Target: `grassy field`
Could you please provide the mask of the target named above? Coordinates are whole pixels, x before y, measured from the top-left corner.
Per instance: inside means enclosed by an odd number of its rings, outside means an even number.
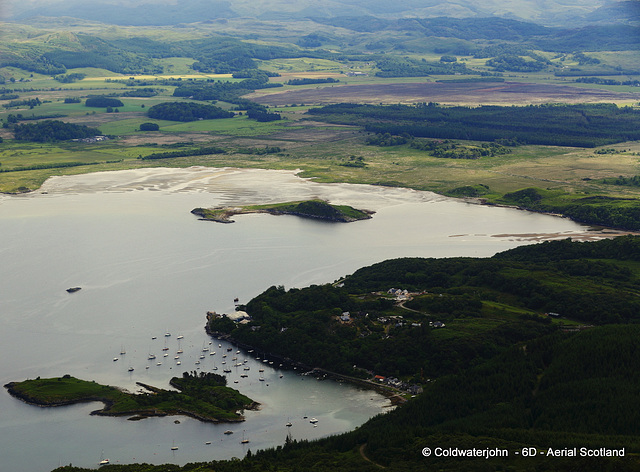
[[[382,147],[365,145],[366,135],[355,128],[312,122],[305,114],[309,104],[273,108],[287,119],[263,124],[240,115],[230,119],[196,121],[185,123],[148,119],[145,109],[164,101],[175,101],[172,87],[164,87],[161,95],[149,98],[124,98],[118,113],[106,113],[104,109],[62,103],[66,97],[83,98],[90,94],[113,93],[126,87],[122,84],[105,82],[106,76],[117,77],[107,70],[82,70],[89,77],[72,84],[60,84],[49,77],[34,74],[30,82],[15,83],[15,88],[34,88],[28,92],[18,92],[21,99],[39,97],[43,104],[33,108],[1,108],[0,119],[6,120],[8,114],[21,113],[25,116],[66,115],[61,120],[100,128],[101,133],[118,137],[104,143],[26,143],[13,141],[10,129],[0,129],[4,142],[0,146],[0,192],[17,192],[37,189],[48,176],[152,166],[184,167],[193,165],[251,167],[271,169],[302,169],[302,176],[315,178],[319,181],[361,183],[407,187],[444,193],[463,186],[483,184],[489,187],[487,198],[497,198],[505,193],[528,187],[557,190],[569,194],[596,194],[638,197],[637,188],[599,184],[598,179],[640,174],[640,143],[624,143],[607,147],[618,150],[613,154],[595,154],[593,149],[540,146],[523,146],[515,148],[511,154],[472,160],[438,159],[408,146]],[[341,63],[316,59],[282,59],[265,62],[266,69],[291,68],[276,81],[285,81],[293,77],[339,77],[341,83],[307,87],[286,86],[280,89],[267,89],[254,94],[264,96],[270,93],[291,90],[313,94],[325,91],[334,96],[340,92],[341,84],[363,84],[383,92],[390,86],[405,91],[422,83],[446,77],[414,78],[341,77],[335,72]],[[162,151],[161,146],[184,142],[223,147],[227,154],[186,157],[141,162],[138,157]],[[258,155],[237,154],[233,151],[240,147],[259,147],[278,146],[284,150],[279,154]],[[65,164],[70,162],[89,164],[85,166],[6,172],[22,166]],[[168,57],[165,62],[182,76],[187,77],[189,59]],[[159,132],[139,132],[139,125],[145,122],[155,122],[161,127]],[[366,165],[360,168],[345,166],[351,157],[361,158]],[[432,84],[447,90],[453,97],[460,89],[446,84]],[[541,100],[551,100],[543,87],[537,89]],[[544,81],[544,77],[528,74],[528,82]],[[492,91],[483,90],[481,100],[490,100]],[[599,94],[598,87],[591,87],[588,93]],[[379,94],[375,99],[382,102],[385,97]]]

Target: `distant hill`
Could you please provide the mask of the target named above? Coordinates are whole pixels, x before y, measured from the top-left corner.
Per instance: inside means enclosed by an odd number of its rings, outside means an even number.
[[[230,7],[230,2],[223,0],[180,0],[176,2],[158,3],[154,1],[154,6],[150,8],[151,1],[141,0],[129,2],[122,4],[116,0],[105,0],[93,2],[82,0],[47,1],[43,0],[36,0],[20,7],[14,0],[15,5],[11,6],[8,19],[16,21],[21,21],[40,16],[49,17],[70,17],[101,22],[110,24],[142,26],[154,26],[169,25],[181,23],[191,23],[210,19],[227,18],[238,16]]]
[[[494,16],[529,21],[552,26],[574,27],[593,22],[628,23],[630,18],[637,17],[639,1],[587,0],[515,0],[509,3],[498,0],[454,0],[447,2],[436,0],[405,0],[401,2],[388,2],[384,0],[158,0],[136,0],[125,2],[121,0],[99,0],[92,2],[85,0],[7,0],[2,13],[8,20],[21,21],[38,16],[55,17],[65,16],[122,25],[167,25],[203,21],[221,18],[253,17],[265,20],[276,19],[285,20],[311,17],[368,16],[393,19],[410,17],[429,18],[448,16],[458,18]]]
[[[590,22],[595,23],[626,23],[640,25],[640,1],[636,0],[627,0],[629,1],[614,2],[601,7],[586,15],[585,19]]]

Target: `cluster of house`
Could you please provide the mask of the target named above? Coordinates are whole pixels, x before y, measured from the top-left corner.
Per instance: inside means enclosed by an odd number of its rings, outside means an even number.
[[[79,139],[75,139],[71,140],[74,142],[93,143],[109,140],[107,139],[110,139],[106,136],[92,136],[94,137],[90,137]]]
[[[388,294],[392,295],[399,301],[407,300],[411,299],[412,294],[405,289],[398,289],[392,288],[387,291]]]
[[[379,375],[375,375],[374,380],[380,383],[405,391],[414,395],[421,394],[423,390],[421,386],[414,384],[410,384],[393,377],[386,377]]]
[[[392,315],[394,316],[378,317],[377,321],[383,324],[392,324],[396,327],[410,326],[411,327],[421,327],[422,323],[413,322],[409,322],[404,320],[403,316],[399,315]],[[343,312],[339,317],[339,321],[345,324],[350,324],[353,320],[353,315],[349,312]],[[444,323],[440,321],[432,321],[434,322],[429,322],[429,326],[433,328],[441,328],[446,327]]]
[[[225,317],[237,323],[242,324],[246,324],[250,322],[251,318],[246,311],[236,311],[230,314],[218,314],[214,311],[207,311],[207,318],[210,319]]]

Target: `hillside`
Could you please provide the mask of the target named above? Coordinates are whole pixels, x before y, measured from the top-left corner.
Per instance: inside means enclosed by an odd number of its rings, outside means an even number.
[[[594,243],[579,243],[567,241],[549,242],[499,254],[489,259],[460,258],[438,259],[407,258],[385,261],[359,270],[337,284],[316,285],[300,289],[295,288],[271,287],[243,307],[252,319],[248,324],[235,324],[223,316],[210,319],[207,327],[210,332],[221,333],[272,356],[298,361],[309,367],[318,367],[348,375],[369,378],[377,375],[398,377],[408,382],[423,383],[428,379],[460,371],[470,364],[492,357],[518,342],[538,337],[553,330],[558,324],[569,326],[637,322],[640,309],[637,268],[628,262],[637,258],[640,238],[623,237]]]

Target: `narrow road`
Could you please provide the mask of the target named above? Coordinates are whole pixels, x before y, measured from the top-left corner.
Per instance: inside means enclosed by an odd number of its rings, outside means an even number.
[[[360,446],[359,451],[360,454],[363,459],[371,463],[379,468],[384,469],[385,467],[373,461],[366,456],[364,451],[366,447],[367,444],[365,443]]]

